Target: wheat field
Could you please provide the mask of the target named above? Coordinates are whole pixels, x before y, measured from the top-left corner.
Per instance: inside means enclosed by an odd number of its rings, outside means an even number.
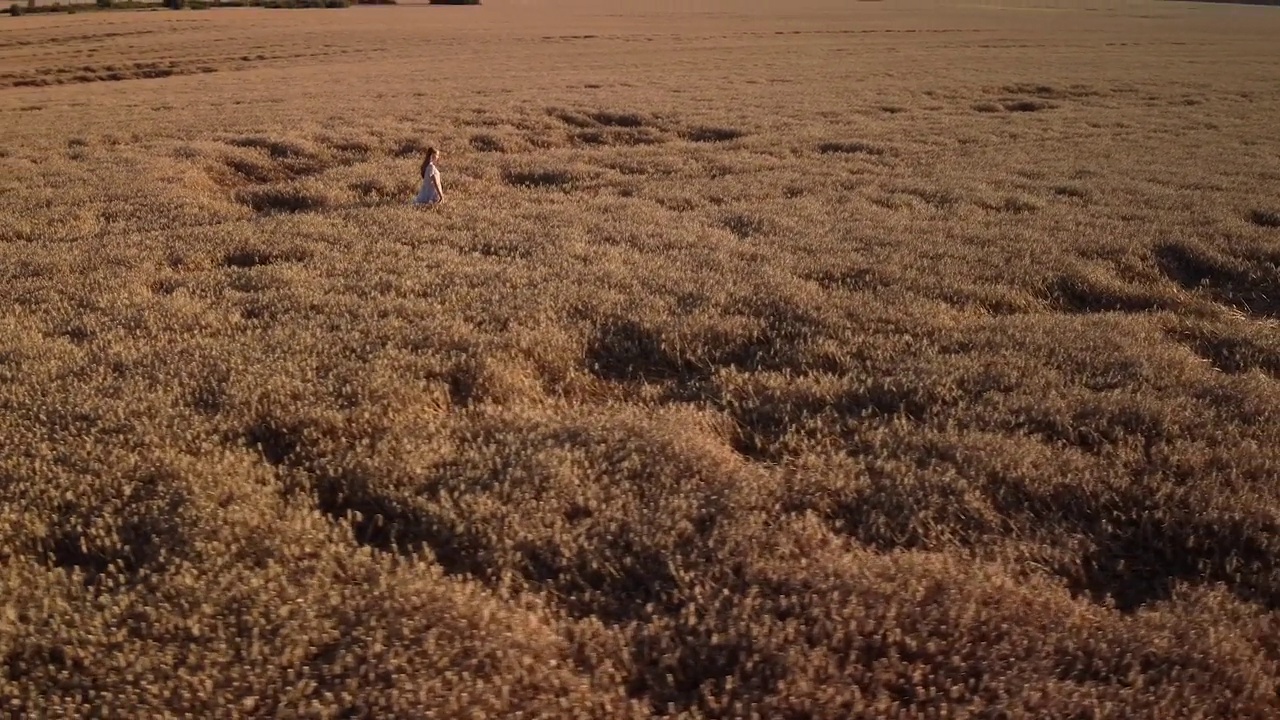
[[[28,718],[1280,718],[1280,41],[1280,9],[1142,0],[967,2],[486,0],[484,6],[126,12],[0,18],[0,715]],[[447,201],[434,209],[411,208],[421,154],[437,146]]]

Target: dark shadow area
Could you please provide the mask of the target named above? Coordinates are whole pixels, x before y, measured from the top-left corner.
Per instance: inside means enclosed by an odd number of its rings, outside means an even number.
[[[1217,369],[1228,374],[1240,374],[1256,370],[1280,379],[1280,342],[1266,343],[1261,337],[1255,338],[1226,329],[1210,328],[1195,328],[1170,333],[1172,337],[1186,344],[1193,352],[1207,360]]]
[[[565,611],[578,618],[593,616],[611,624],[647,619],[659,615],[674,615],[682,606],[678,583],[670,565],[679,560],[656,548],[643,546],[623,532],[597,538],[585,548],[566,554],[562,548],[552,544],[526,544],[520,547],[520,574],[534,584],[551,591]]]
[[[65,569],[80,569],[88,575],[90,584],[93,578],[106,572],[115,561],[122,560],[133,566],[127,553],[109,553],[86,547],[85,540],[76,529],[63,529],[49,541],[47,549],[50,566]]]
[[[875,268],[868,267],[837,270],[822,270],[805,276],[806,279],[817,284],[827,290],[835,290],[851,292],[858,292],[875,290],[891,286],[892,282],[882,276]]]
[[[288,157],[287,158],[261,162],[252,159],[238,158],[230,158],[224,161],[225,165],[245,181],[258,184],[263,184],[306,177],[322,173],[327,169],[327,165],[320,160],[308,158]]]
[[[277,186],[263,185],[244,189],[235,194],[237,201],[260,214],[298,213],[322,210],[330,206],[330,200],[322,194],[295,186]]]
[[[532,258],[535,253],[535,249],[522,240],[514,239],[505,241],[483,242],[468,246],[466,250],[485,257],[509,260],[526,260]]]
[[[705,378],[710,375],[711,367],[701,367],[669,351],[657,333],[633,321],[622,320],[600,326],[589,341],[586,353],[588,368],[596,377],[611,381],[634,381],[645,382],[683,379],[690,380]]]
[[[1095,96],[1100,93],[1089,85],[1076,84],[1065,87],[1059,87],[1045,84],[1031,83],[1015,83],[1004,87],[1003,91],[1011,95],[1022,96],[1028,95],[1043,99],[1056,100]]]
[[[368,158],[373,154],[374,148],[370,143],[361,139],[341,138],[331,139],[324,140],[325,145],[342,156],[346,164],[351,164]]]
[[[473,149],[479,152],[484,152],[503,153],[507,151],[506,147],[500,138],[489,134],[481,134],[470,137],[469,143]]]
[[[662,144],[667,141],[667,137],[659,131],[652,128],[642,127],[632,129],[611,127],[598,129],[584,129],[573,134],[573,140],[579,144],[595,147],[626,147]]]
[[[741,213],[732,213],[723,220],[723,226],[740,239],[748,240],[766,233],[767,229],[767,223],[759,218]]]
[[[1036,99],[1014,99],[1003,101],[1001,104],[1004,109],[1010,112],[1021,113],[1032,113],[1055,109],[1058,105],[1048,101]]]
[[[849,390],[832,397],[810,395],[801,391],[789,393],[784,390],[762,391],[726,404],[723,408],[734,420],[738,430],[731,442],[734,449],[745,457],[754,461],[775,463],[785,461],[794,453],[790,441],[808,437],[840,435],[856,423],[881,422],[901,417],[916,423],[925,422],[931,414],[947,406],[929,388],[887,379],[874,381],[863,387]]]
[[[410,184],[400,186],[396,183],[387,181],[381,178],[363,178],[348,184],[348,188],[357,194],[362,202],[370,205],[374,205],[401,200],[414,194],[415,190]]]
[[[1205,292],[1218,301],[1248,313],[1271,317],[1280,317],[1280,269],[1271,257],[1254,261],[1244,258],[1228,258],[1206,250],[1183,243],[1168,243],[1155,248],[1154,255],[1158,269],[1169,279],[1187,290]]]
[[[84,671],[87,660],[58,643],[47,644],[43,643],[29,642],[6,652],[4,659],[5,675],[10,682],[20,682],[25,679],[52,674],[74,673],[78,674]],[[20,709],[23,705],[17,703],[7,706],[9,710]],[[13,717],[28,717],[20,712]]]
[[[1191,657],[1177,649],[1148,647],[1137,653],[1098,652],[1092,648],[1075,652],[1061,652],[1054,662],[1054,675],[1059,680],[1081,685],[1133,687],[1140,677],[1142,684],[1165,684],[1188,672],[1207,677],[1212,675],[1215,669],[1212,660],[1202,657]]]
[[[858,154],[876,156],[887,154],[885,149],[872,144],[860,141],[845,141],[843,142],[825,142],[818,145],[818,152],[822,154],[841,154],[854,155]]]
[[[762,701],[778,693],[781,684],[790,674],[783,658],[778,655],[763,655],[749,628],[730,618],[699,617],[697,621],[674,631],[664,625],[645,628],[634,634],[631,651],[633,670],[627,685],[628,697],[646,700],[655,717],[669,717],[675,715],[710,718],[736,718],[728,709],[709,703],[708,698],[733,696],[743,702]],[[779,716],[798,719],[818,716],[803,712]],[[699,609],[699,615],[716,612],[716,608]]]
[[[1103,454],[1109,449],[1127,442],[1138,442],[1145,448],[1175,441],[1177,432],[1158,414],[1133,407],[1124,407],[1097,404],[1074,408],[1069,412],[1046,409],[1028,410],[1010,423],[1007,429],[1037,436],[1049,443],[1059,443],[1095,454]]]
[[[307,151],[296,143],[286,140],[260,136],[244,136],[228,141],[228,144],[239,147],[264,150],[273,158],[280,159],[305,157],[309,155]]]
[[[594,127],[598,124],[589,117],[580,113],[574,111],[561,109],[551,109],[547,113],[552,117],[571,127],[583,129]]]
[[[1280,228],[1280,211],[1260,210],[1253,210],[1249,216],[1250,222],[1258,226],[1270,229]],[[1279,4],[1280,0],[1277,0]]]
[[[244,441],[246,445],[259,451],[266,462],[273,465],[297,464],[294,455],[302,444],[301,429],[294,427],[282,427],[264,419],[244,430]]]
[[[1280,527],[1263,528],[1260,533],[1234,521],[1221,521],[1211,524],[1182,517],[1175,522],[1152,522],[1152,518],[1136,513],[1127,517],[1114,519],[1092,537],[1098,548],[1082,558],[1080,577],[1069,578],[1074,588],[1091,596],[1096,601],[1102,597],[1110,597],[1121,612],[1132,612],[1147,604],[1172,597],[1175,581],[1186,581],[1200,584],[1223,583],[1243,600],[1258,603],[1270,612],[1280,607],[1280,580],[1277,576],[1277,558],[1280,551],[1267,537],[1275,538]]]
[[[733,128],[715,127],[704,127],[691,130],[683,134],[686,140],[699,143],[717,143],[730,141],[745,137],[746,133]]]
[[[578,179],[572,171],[560,169],[544,169],[540,170],[510,171],[504,172],[504,180],[510,185],[518,187],[537,188],[560,188],[572,185]]]
[[[1081,277],[1061,276],[1049,284],[1045,298],[1051,307],[1061,312],[1072,313],[1137,312],[1155,310],[1172,309],[1171,304],[1161,298],[1127,288],[1117,287],[1103,287]]]
[[[1220,583],[1243,601],[1255,603],[1270,611],[1280,608],[1280,525],[1264,518],[1211,517],[1198,508],[1162,506],[1145,497],[1141,488],[1091,491],[1077,487],[1059,487],[1047,492],[1036,492],[1017,485],[990,497],[998,509],[1042,536],[1083,536],[1090,543],[1078,562],[1055,569],[1073,591],[1098,603],[1111,603],[1122,612],[1133,612],[1149,604],[1171,598],[1178,581],[1201,585]]]
[[[169,478],[158,478],[148,482],[140,482],[117,507],[65,507],[60,510],[56,531],[51,535],[37,540],[34,549],[48,567],[83,572],[85,585],[94,585],[107,578],[112,579],[114,587],[137,582],[141,572],[158,573],[165,569],[166,558],[182,554],[189,544],[180,526],[181,496],[162,486]]]
[[[1089,189],[1075,185],[1067,185],[1063,185],[1055,186],[1052,191],[1056,196],[1068,198],[1080,201],[1088,201],[1093,199],[1093,194]]]
[[[271,265],[283,262],[302,262],[309,259],[309,253],[303,250],[271,251],[254,248],[242,248],[226,254],[223,259],[224,267],[243,269]]]
[[[1000,528],[958,488],[935,484],[926,491],[920,488],[904,488],[894,479],[877,479],[853,493],[830,502],[818,512],[834,532],[851,537],[864,545],[883,552],[898,550],[942,550],[955,547],[973,547],[999,535]]]
[[[316,478],[315,498],[318,509],[332,519],[349,525],[356,543],[382,551],[410,555],[430,551],[447,574],[471,576],[481,580],[492,580],[492,574],[483,560],[488,553],[480,541],[424,508],[408,506],[402,502],[369,489],[364,481],[350,477]]]
[[[140,570],[154,565],[160,557],[163,549],[163,538],[173,535],[158,518],[128,518],[118,530],[118,546],[110,548],[97,547],[74,529],[67,529],[54,536],[47,549],[53,566],[66,569],[77,568],[89,575],[86,579],[90,584],[99,576],[113,569],[128,577],[134,575]]]
[[[731,447],[744,457],[755,462],[774,463],[786,460],[790,453],[779,446],[793,426],[801,418],[791,409],[777,404],[748,402],[734,407],[731,413],[737,428],[731,440]]]
[[[649,124],[648,120],[643,116],[637,113],[623,113],[604,111],[596,111],[587,114],[588,117],[603,126],[625,128],[640,128]]]
[[[715,367],[725,367],[749,372],[770,371],[782,371],[799,368],[805,364],[806,327],[777,323],[768,323],[758,331],[726,343],[708,357],[708,363]]]
[[[470,362],[464,362],[451,369],[445,378],[449,397],[450,405],[455,408],[466,408],[482,399],[481,382],[481,374],[479,368]]]
[[[678,351],[656,331],[632,320],[615,320],[600,325],[588,340],[586,354],[588,370],[598,378],[616,382],[675,382],[687,391],[700,391],[701,384],[710,379],[719,368],[730,368],[750,372],[798,369],[805,364],[805,348],[818,332],[815,322],[798,313],[779,308],[754,331],[736,336],[699,339],[700,350]]]

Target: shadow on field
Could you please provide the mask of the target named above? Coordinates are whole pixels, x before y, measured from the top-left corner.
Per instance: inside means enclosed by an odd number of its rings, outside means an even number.
[[[134,483],[124,496],[111,499],[99,505],[62,507],[60,521],[52,534],[38,541],[37,555],[43,556],[48,567],[83,573],[85,584],[94,585],[101,578],[112,575],[134,582],[144,573],[162,571],[170,558],[182,556],[190,545],[179,520],[183,502],[181,494],[160,485],[170,480],[142,478]],[[128,507],[128,514],[121,512],[111,506]]]
[[[721,143],[736,140],[746,136],[745,132],[733,128],[723,127],[698,127],[683,133],[683,138],[696,143]]]
[[[1102,281],[1076,275],[1063,275],[1051,282],[1045,296],[1050,306],[1059,311],[1069,313],[1137,312],[1174,309],[1177,303],[1171,298],[1161,297],[1159,293],[1130,287],[1115,281]]]
[[[565,611],[578,618],[595,617],[610,623],[621,623],[676,613],[683,604],[679,598],[679,584],[672,568],[673,560],[661,549],[650,546],[625,533],[601,538],[594,544],[568,552],[553,542],[523,542],[516,547],[520,558],[518,568],[522,577],[537,586],[552,589]]]
[[[231,268],[246,269],[255,267],[272,265],[284,262],[304,262],[312,257],[310,252],[300,247],[276,250],[267,250],[256,248],[242,248],[228,253],[223,259],[223,266]]]
[[[660,335],[634,321],[622,320],[601,326],[589,343],[586,353],[588,368],[598,378],[614,382],[631,381],[648,382],[678,380],[684,382],[696,382],[709,378],[712,372],[711,366],[701,366],[688,359],[680,357],[666,349]]]
[[[203,169],[212,181],[229,192],[232,200],[261,215],[312,212],[335,207],[337,199],[320,177],[334,169],[348,167],[368,160],[374,156],[374,146],[360,137],[324,136],[315,141],[293,137],[277,137],[262,135],[246,135],[227,138],[211,149],[188,148],[183,156],[192,159],[204,158]],[[358,186],[351,188],[366,196],[385,196],[384,188],[374,186],[363,188]]]
[[[455,497],[446,497],[439,487],[444,480],[410,480],[381,477],[376,471],[349,470],[333,473],[322,466],[321,436],[341,443],[342,428],[302,424],[284,425],[265,419],[243,430],[243,443],[259,450],[264,461],[281,469],[296,491],[312,497],[317,510],[339,525],[348,528],[355,543],[381,552],[433,558],[446,574],[464,576],[490,586],[508,584],[548,591],[563,611],[576,618],[595,617],[611,624],[671,615],[682,607],[675,567],[694,561],[683,548],[695,547],[690,537],[674,548],[605,508],[596,511],[578,502],[564,507],[562,528],[526,527],[515,516],[504,533],[479,519],[480,507],[465,502],[483,497],[489,510],[520,513],[508,493],[519,491],[518,484],[499,468]],[[686,524],[690,533],[703,536],[716,528],[715,515],[704,510],[691,510]],[[566,482],[573,478],[548,477],[547,482]]]
[[[337,429],[301,424],[280,424],[264,418],[244,430],[243,440],[246,445],[259,451],[264,461],[274,466],[301,473],[305,480],[303,488],[314,496],[317,509],[333,520],[349,526],[355,543],[382,551],[408,555],[430,551],[447,574],[462,574],[483,579],[489,575],[480,559],[484,554],[478,542],[441,517],[426,511],[425,506],[409,505],[387,493],[376,491],[367,479],[350,472],[334,475],[317,466],[316,457],[321,454],[310,446],[316,441],[311,437],[328,433],[338,435]]]
[[[1242,256],[1227,256],[1191,243],[1168,243],[1155,248],[1156,265],[1166,277],[1185,289],[1205,293],[1217,301],[1247,313],[1273,318],[1280,317],[1280,294],[1276,290],[1280,285],[1280,253],[1254,257]]]
[[[1247,323],[1230,323],[1183,322],[1169,331],[1170,336],[1183,343],[1222,372],[1235,375],[1258,370],[1274,378],[1280,378],[1280,339],[1266,328]]]
[[[1249,213],[1249,221],[1257,226],[1269,229],[1275,229],[1280,228],[1280,211],[1255,209]]]
[[[667,136],[660,131],[650,128],[626,128],[609,127],[600,129],[586,129],[578,131],[572,134],[572,138],[576,143],[587,146],[600,147],[622,147],[652,145],[662,144],[668,141]]]
[[[571,170],[560,168],[550,169],[515,169],[506,171],[503,176],[508,185],[517,187],[541,189],[556,189],[570,187],[581,180],[580,176]]]
[[[266,462],[276,466],[290,464],[302,443],[301,432],[299,428],[288,426],[283,427],[267,420],[263,420],[245,429],[243,439],[247,446],[258,450]]]
[[[769,383],[754,385],[749,381],[730,396],[712,398],[715,403],[734,420],[737,430],[732,442],[733,448],[747,459],[767,463],[783,463],[805,453],[805,445],[820,438],[832,438],[852,434],[853,428],[895,422],[922,423],[952,404],[929,387],[897,378],[875,378],[860,382],[851,382],[837,389],[820,392],[809,387]]]
[[[1127,489],[1120,492],[1092,494],[1086,489],[1070,485],[1042,493],[1012,493],[992,500],[1000,511],[1023,519],[1035,534],[1078,535],[1089,543],[1076,564],[1055,569],[1075,592],[1100,603],[1112,603],[1121,612],[1133,612],[1150,603],[1170,599],[1178,582],[1206,585],[1222,584],[1242,600],[1259,604],[1270,612],[1280,607],[1280,524],[1261,518],[1209,517],[1200,509],[1159,504],[1141,494],[1141,489]]]
[[[999,522],[978,498],[971,497],[962,486],[948,481],[917,483],[905,488],[899,478],[880,477],[858,485],[856,489],[819,504],[816,510],[834,532],[855,539],[861,544],[882,552],[905,550],[937,551],[949,547],[976,547],[997,537],[1002,529]]]
[[[163,551],[174,549],[170,541],[174,539],[162,519],[158,517],[134,517],[124,522],[116,531],[113,542],[103,543],[86,537],[78,530],[71,529],[61,530],[47,541],[46,551],[50,567],[79,570],[84,573],[86,583],[91,584],[99,577],[113,569],[127,576],[134,576],[143,569],[155,566]]]
[[[669,717],[673,711],[708,710],[707,697],[723,697],[731,693],[745,703],[764,701],[777,693],[782,683],[793,674],[781,653],[761,653],[758,639],[739,608],[727,601],[708,607],[698,606],[693,617],[682,623],[667,619],[638,628],[632,638],[631,656],[634,668],[625,688],[629,697],[646,699],[655,717]],[[729,713],[712,713],[704,717],[733,717]]]
[[[425,507],[409,506],[391,496],[372,491],[362,479],[350,476],[320,477],[316,480],[315,496],[318,509],[333,520],[347,524],[356,543],[386,552],[411,555],[426,551],[431,553],[446,574],[468,576],[483,580],[493,575],[483,557],[487,554],[481,541],[442,517],[427,511]]]
[[[312,212],[330,207],[332,202],[324,193],[308,188],[289,185],[275,185],[242,189],[236,193],[236,200],[259,214]]]
[[[817,148],[819,153],[827,155],[860,155],[881,156],[886,154],[887,150],[880,146],[861,141],[832,141],[820,143]]]
[[[754,329],[708,339],[695,345],[683,346],[661,332],[631,319],[618,319],[600,324],[588,340],[585,353],[587,368],[595,377],[612,382],[674,382],[678,385],[689,386],[710,380],[718,370],[731,369],[744,372],[775,371],[798,368],[805,362],[807,344],[819,331],[819,323],[796,310],[779,307],[774,314]]]

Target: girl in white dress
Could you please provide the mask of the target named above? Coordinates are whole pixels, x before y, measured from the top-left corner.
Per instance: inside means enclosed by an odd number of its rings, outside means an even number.
[[[443,201],[443,193],[440,175],[435,163],[439,156],[439,151],[432,147],[427,149],[420,171],[422,184],[414,203],[418,205],[434,205]]]

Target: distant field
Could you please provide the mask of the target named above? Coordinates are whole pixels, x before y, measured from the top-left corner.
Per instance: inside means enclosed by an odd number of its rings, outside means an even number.
[[[70,2],[63,0],[37,0],[36,5],[41,7],[52,5],[56,3],[64,6],[96,5],[92,0],[74,0]],[[148,2],[152,2],[158,7],[152,7],[134,9],[117,7],[115,12],[159,12],[166,8],[160,7],[164,4],[157,0],[142,0]],[[430,0],[401,0],[395,4],[410,7],[430,7]],[[225,6],[213,8],[205,8],[205,10],[242,10],[247,8],[240,7]],[[13,4],[12,0],[0,1],[0,11],[6,11]],[[23,0],[17,4],[24,8],[28,5],[27,0]],[[349,0],[354,7],[358,3],[354,0]],[[213,0],[205,0],[206,4],[212,4]]]
[[[1187,0],[1194,2],[1221,3],[1230,4],[1273,6],[1280,5],[1280,0]]]
[[[137,12],[0,18],[0,588],[0,714],[17,717],[1074,718],[1277,718],[1280,712],[1280,12],[1267,8],[1167,2],[1014,5],[818,0],[676,3],[487,0],[482,7]],[[428,211],[408,207],[425,147],[441,147],[446,204]]]

